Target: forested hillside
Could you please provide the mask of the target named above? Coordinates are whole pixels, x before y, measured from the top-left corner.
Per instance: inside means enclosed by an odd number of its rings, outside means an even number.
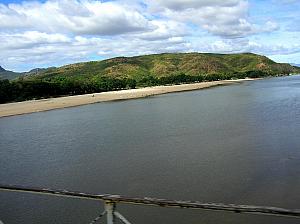
[[[81,94],[106,91],[147,86],[186,83],[243,78],[248,77],[255,78],[259,77],[283,75],[300,72],[300,68],[286,64],[277,63],[264,56],[249,53],[237,54],[220,54],[198,53],[166,53],[160,54],[130,57],[120,57],[99,61],[94,61],[63,66],[58,68],[36,69],[12,81],[2,80],[0,84],[0,103],[38,98],[54,97],[56,96]]]

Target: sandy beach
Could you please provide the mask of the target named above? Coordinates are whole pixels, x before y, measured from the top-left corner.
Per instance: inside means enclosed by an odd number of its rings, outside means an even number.
[[[12,103],[4,104],[0,104],[0,117],[4,117],[31,113],[63,108],[83,105],[102,102],[130,99],[139,98],[150,96],[163,94],[175,92],[188,91],[202,89],[211,87],[215,86],[232,84],[241,82],[255,80],[253,79],[241,79],[237,80],[227,80],[208,82],[167,86],[160,86],[150,87],[135,89],[115,91],[98,93],[81,95],[61,97],[45,99],[38,100],[34,100]]]

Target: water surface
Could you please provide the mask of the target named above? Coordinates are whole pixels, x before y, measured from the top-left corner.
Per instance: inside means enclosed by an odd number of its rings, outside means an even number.
[[[30,185],[90,192],[120,194],[130,196],[149,197],[243,204],[267,205],[300,209],[300,76],[268,79],[183,93],[175,93],[141,99],[96,104],[4,118],[0,118],[0,183]],[[52,224],[56,223],[77,224],[88,223],[101,212],[103,205],[99,202],[15,193],[0,192],[0,218],[5,224],[34,223]],[[133,206],[119,206],[119,210],[133,223],[153,224],[160,223],[196,224],[229,223],[299,223],[299,220],[217,212]]]

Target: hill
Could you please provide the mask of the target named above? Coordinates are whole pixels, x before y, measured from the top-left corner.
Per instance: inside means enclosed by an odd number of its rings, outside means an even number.
[[[59,78],[70,78],[89,79],[100,76],[103,77],[121,79],[133,79],[138,83],[142,80],[150,77],[157,78],[168,77],[180,74],[192,76],[215,74],[233,76],[233,74],[244,73],[255,71],[259,71],[271,75],[288,74],[300,71],[299,69],[288,64],[283,64],[277,63],[264,56],[249,53],[237,54],[220,54],[198,53],[167,53],[161,54],[130,57],[119,57],[101,61],[95,61],[68,65],[57,68],[51,68],[39,71],[26,77],[28,79],[40,79],[49,80]]]
[[[18,73],[6,70],[0,66],[0,79],[6,79],[11,80],[16,78],[20,76],[21,74],[22,76],[22,73]]]
[[[56,67],[51,67],[49,68],[35,68],[27,72],[23,72],[22,75],[27,76],[32,76],[37,75],[50,69],[52,69]]]
[[[249,53],[237,54],[181,53],[166,53],[164,54],[159,54],[129,57],[120,57],[99,61],[94,61],[44,69],[35,69],[23,74],[16,79],[10,81],[6,80],[0,81],[0,103],[52,97],[66,95],[74,95],[107,91],[125,89],[147,86],[175,84],[208,81],[245,78],[248,77],[252,78],[283,75],[294,73],[300,73],[300,68],[286,64],[277,63],[264,56]],[[2,69],[2,72],[12,74],[9,76],[11,80],[14,74]]]

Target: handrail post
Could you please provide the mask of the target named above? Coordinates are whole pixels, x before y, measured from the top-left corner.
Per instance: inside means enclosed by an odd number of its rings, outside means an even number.
[[[105,209],[107,217],[107,224],[114,224],[114,217],[115,207],[115,203],[111,201],[105,201]]]

